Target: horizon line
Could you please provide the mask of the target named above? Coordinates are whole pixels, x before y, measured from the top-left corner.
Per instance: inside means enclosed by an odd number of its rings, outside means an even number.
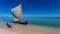
[[[23,15],[20,17],[60,17],[60,15]],[[8,14],[3,14],[5,15],[0,15],[0,17],[13,17],[11,14],[7,15]]]

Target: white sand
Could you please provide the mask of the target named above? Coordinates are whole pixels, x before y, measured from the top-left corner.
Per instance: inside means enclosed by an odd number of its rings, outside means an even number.
[[[12,31],[11,30],[11,29],[6,26],[6,23],[0,23],[0,34],[20,34],[20,33]]]
[[[16,24],[12,26],[14,27],[10,28],[8,28],[5,23],[1,23],[0,26],[0,34],[60,34],[60,29],[53,28],[41,27],[37,27],[24,25],[20,25]]]
[[[20,33],[9,31],[4,29],[0,29],[0,34],[18,34]]]

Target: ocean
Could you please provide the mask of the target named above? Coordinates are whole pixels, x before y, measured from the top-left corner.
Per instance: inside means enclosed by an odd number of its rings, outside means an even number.
[[[42,26],[55,27],[60,27],[60,17],[23,17],[22,20],[24,21],[28,21],[28,25],[33,25],[38,26]],[[11,17],[0,17],[0,21],[7,22],[12,22],[13,20],[13,18]]]

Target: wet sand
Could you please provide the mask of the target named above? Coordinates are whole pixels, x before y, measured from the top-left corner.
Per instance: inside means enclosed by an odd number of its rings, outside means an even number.
[[[57,29],[58,28],[46,27],[38,27],[36,26],[24,25],[15,24],[11,27],[13,28],[8,28],[6,25],[6,23],[0,23],[0,33],[3,34],[60,34],[60,29],[59,28]]]

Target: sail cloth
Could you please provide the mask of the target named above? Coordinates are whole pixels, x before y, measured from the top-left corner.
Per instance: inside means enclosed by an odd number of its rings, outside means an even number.
[[[22,4],[21,4],[16,7],[11,9],[14,21],[21,21],[22,9]]]

